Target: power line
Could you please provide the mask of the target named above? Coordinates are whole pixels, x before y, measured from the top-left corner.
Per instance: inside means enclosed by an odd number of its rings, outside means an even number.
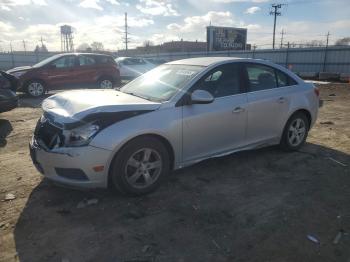
[[[275,49],[275,38],[276,22],[277,16],[281,16],[281,12],[278,11],[280,8],[281,10],[282,4],[272,4],[273,11],[269,12],[271,13],[269,14],[274,16],[274,20],[273,35],[273,49]]]

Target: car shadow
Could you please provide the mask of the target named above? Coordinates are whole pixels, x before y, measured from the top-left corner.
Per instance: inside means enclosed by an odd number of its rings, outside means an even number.
[[[332,245],[333,238],[341,229],[350,230],[350,221],[336,217],[350,215],[349,197],[350,171],[349,173],[350,155],[319,145],[307,143],[299,152],[285,153],[274,147],[242,152],[223,157],[210,159],[172,173],[162,186],[155,192],[149,195],[140,197],[125,197],[104,190],[80,191],[58,187],[45,180],[33,189],[15,226],[14,237],[18,257],[20,261],[107,261],[300,261],[336,261],[343,261],[350,256],[348,247],[349,239],[343,239],[339,245]],[[306,234],[315,234],[321,241],[321,248],[306,239]],[[87,200],[92,199],[96,199],[89,205]]]
[[[11,124],[10,121],[9,121],[5,119],[0,119],[0,147],[5,147],[7,143],[6,137],[11,133],[13,129]]]
[[[40,108],[43,100],[50,96],[54,94],[55,93],[50,92],[40,97],[34,98],[35,97],[31,97],[25,93],[18,93],[19,101],[18,107],[23,108]]]

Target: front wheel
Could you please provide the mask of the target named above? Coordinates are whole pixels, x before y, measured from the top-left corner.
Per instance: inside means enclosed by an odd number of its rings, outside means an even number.
[[[300,112],[299,112],[295,114],[288,120],[288,121],[285,127],[280,144],[281,148],[290,151],[298,150],[305,142],[308,134],[309,128],[309,122],[305,114]]]
[[[26,88],[27,94],[31,96],[32,97],[39,97],[43,95],[44,95],[46,89],[44,83],[41,81],[37,80],[33,80],[28,82]]]
[[[155,190],[160,184],[162,180],[169,172],[169,155],[167,150],[163,143],[157,139],[152,137],[140,137],[131,141],[119,151],[112,164],[110,175],[110,180],[116,189],[122,193],[133,195],[140,195],[149,193]]]

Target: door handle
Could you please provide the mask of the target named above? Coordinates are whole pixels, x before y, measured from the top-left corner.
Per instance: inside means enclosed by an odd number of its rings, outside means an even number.
[[[277,102],[280,103],[284,103],[286,101],[285,97],[281,97],[279,98],[278,98]]]
[[[246,109],[239,107],[235,107],[237,108],[233,109],[232,113],[240,113],[244,111]]]

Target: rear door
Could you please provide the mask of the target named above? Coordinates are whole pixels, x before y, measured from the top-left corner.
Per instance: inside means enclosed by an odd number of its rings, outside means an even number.
[[[78,55],[78,65],[76,73],[77,81],[78,83],[83,84],[92,84],[96,83],[97,79],[97,72],[98,74],[97,64],[96,60],[94,56],[86,55]]]
[[[241,66],[237,63],[219,66],[212,70],[194,85],[190,93],[197,89],[205,90],[211,93],[215,98],[214,102],[207,104],[193,104],[183,106],[183,162],[226,152],[239,147],[245,144],[246,119],[247,115],[245,109],[247,101],[247,94],[244,92],[241,80]]]
[[[55,87],[59,88],[63,88],[70,87],[78,83],[79,83],[79,78],[78,80],[76,75],[77,71],[77,60],[75,55],[69,55],[60,58],[50,63],[47,67],[47,74],[48,84]]]
[[[253,63],[245,63],[246,75],[249,91],[247,96],[248,100],[247,110],[248,114],[247,131],[247,143],[250,144],[258,143],[279,137],[283,129],[290,102],[290,93],[286,88],[288,87],[282,85],[276,70],[272,67],[263,64]]]

